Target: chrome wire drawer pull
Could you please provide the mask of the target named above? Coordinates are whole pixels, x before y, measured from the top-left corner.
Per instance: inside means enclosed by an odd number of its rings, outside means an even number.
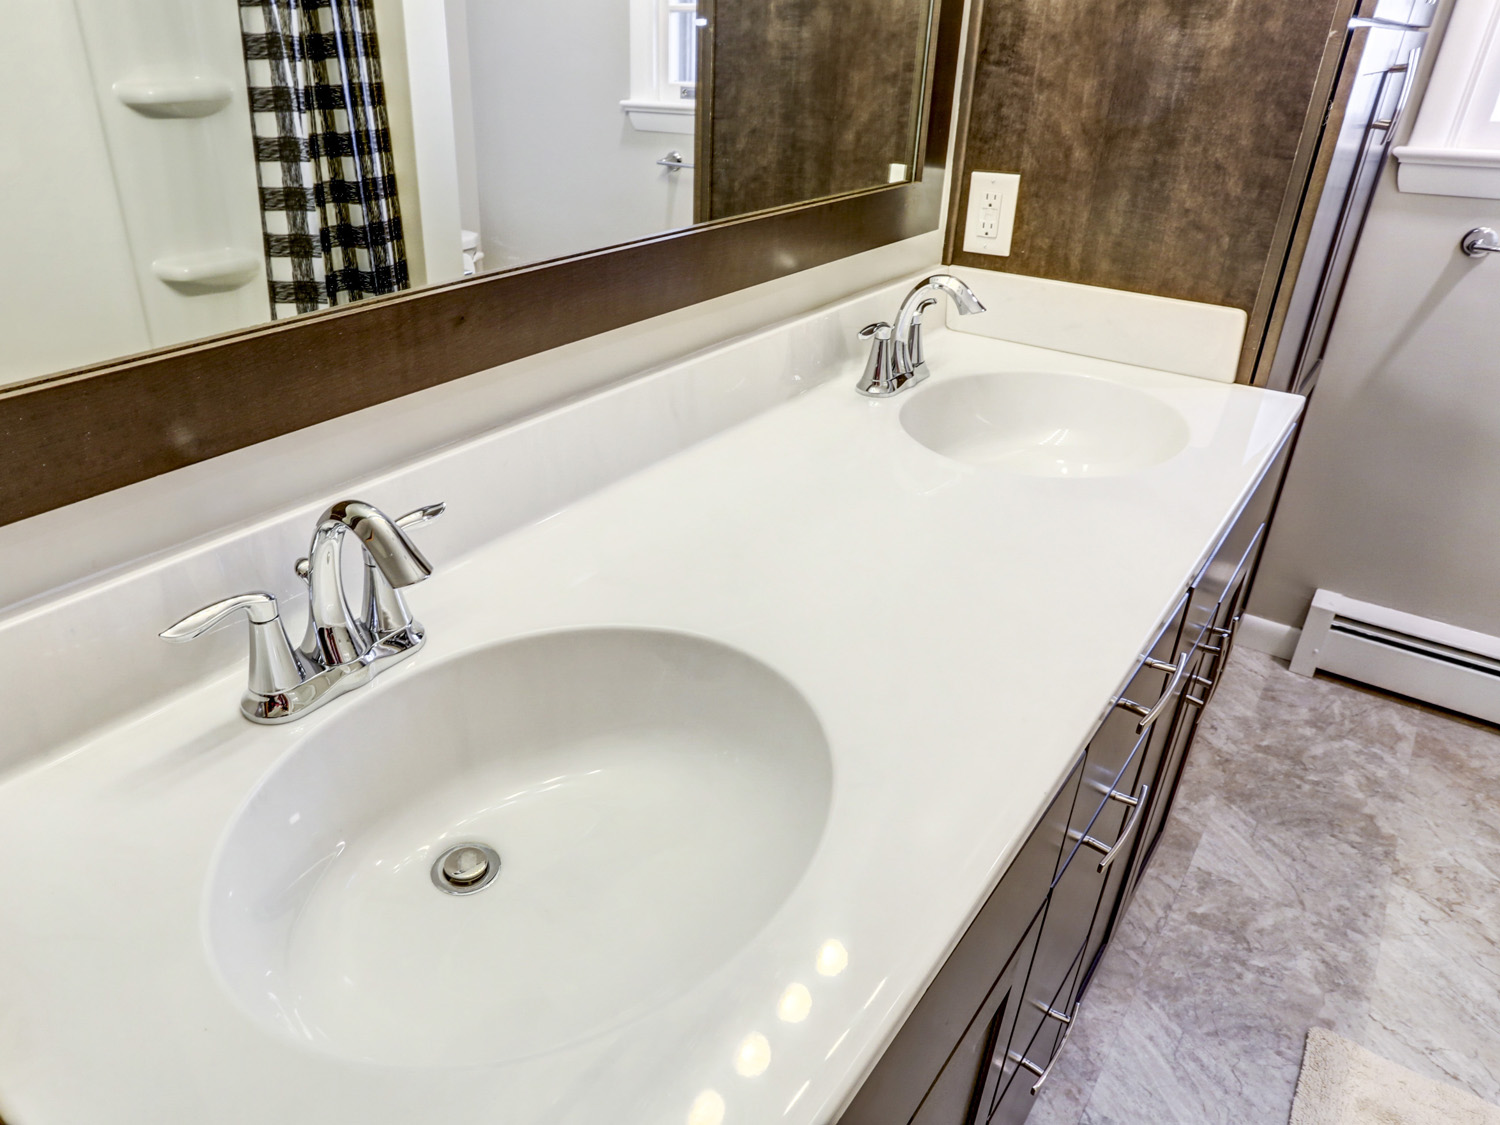
[[[1072,1022],[1072,1016],[1058,1011],[1049,1005],[1037,1000],[1032,1000],[1033,1005],[1047,1017],[1056,1020],[1065,1025],[1070,1025]]]
[[[1111,788],[1106,800],[1114,800],[1133,809],[1114,845],[1108,845],[1088,835],[1080,836],[1079,842],[1101,853],[1103,857],[1097,866],[1098,873],[1104,873],[1121,853],[1137,828],[1150,788],[1149,783],[1143,782],[1138,793],[1134,797]]]
[[[1200,708],[1207,704],[1211,698],[1217,684],[1217,674],[1212,678],[1194,674],[1188,681],[1190,686],[1204,689],[1204,693],[1201,699],[1193,695],[1190,690],[1184,693],[1184,701]]]
[[[1160,698],[1150,708],[1121,696],[1115,701],[1117,706],[1141,717],[1136,731],[1143,732],[1156,721],[1167,708],[1179,687],[1188,665],[1189,651],[1183,651],[1174,665],[1148,657],[1143,659],[1143,666],[1153,670],[1171,673],[1172,677]]]
[[[1221,654],[1212,676],[1212,681],[1203,699],[1203,706],[1211,701],[1214,696],[1233,647],[1243,612],[1234,615],[1227,627],[1210,627],[1210,631],[1221,638],[1219,646]]]
[[[1080,1002],[1075,1002],[1070,1014],[1066,1016],[1049,1007],[1043,1009],[1047,1016],[1058,1020],[1064,1024],[1066,1028],[1054,1051],[1052,1058],[1046,1068],[1042,1068],[1024,1056],[1014,1051],[1007,1050],[1007,1058],[1036,1077],[1036,1081],[1030,1088],[1030,1095],[1035,1096],[1046,1082],[1073,1031]]]
[[[1226,651],[1226,644],[1232,636],[1233,629],[1220,626],[1209,626],[1205,628],[1204,633],[1217,639],[1218,644],[1211,644],[1201,638],[1195,646],[1197,651],[1216,656],[1222,656]],[[1234,618],[1236,624],[1239,618]]]

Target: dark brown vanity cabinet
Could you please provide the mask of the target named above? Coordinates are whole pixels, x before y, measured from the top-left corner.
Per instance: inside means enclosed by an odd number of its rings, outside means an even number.
[[[840,1120],[842,1125],[1017,1125],[1025,1119],[1074,1025],[1094,970],[1159,841],[1201,713],[1213,693],[1233,642],[1287,455],[1289,437],[1245,505],[1137,663],[1057,795],[997,887]]]
[[[1141,814],[1141,773],[1156,742],[1151,736],[1171,707],[1155,707],[1173,689],[1170,653],[1179,633],[1184,599],[1121,693],[1018,856],[843,1117],[842,1124],[910,1122],[914,1125],[953,1125],[1023,1119],[1032,1099],[1031,1089],[1057,1049],[1064,1022],[1057,1017],[1072,1009],[1104,889],[1123,877]]]
[[[951,1057],[921,1103],[911,1125],[947,1125],[970,1120],[971,1105],[979,1091],[987,1087],[997,1045],[1010,1043],[1021,1011],[1027,975],[1043,924],[1043,914],[1039,911],[1032,920],[1023,938]]]
[[[1215,691],[1231,650],[1249,592],[1250,583],[1265,543],[1270,516],[1291,450],[1290,435],[1255,490],[1190,587],[1180,649],[1189,653],[1189,664],[1158,772],[1157,786],[1140,831],[1140,838],[1115,911],[1116,919],[1124,912],[1160,840],[1189,750],[1203,712]]]
[[[973,1122],[1019,1122],[1026,1116],[1034,1092],[1044,1081],[1076,1015],[1079,991],[1106,929],[1148,803],[1164,738],[1156,732],[1168,724],[1180,682],[1174,654],[1187,601],[1184,597],[1145,653],[1088,744],[1065,843],[1045,903],[1042,926],[1013,1029],[1008,1040],[997,1039],[992,1043],[985,1081],[977,1093]]]
[[[965,934],[841,1119],[843,1125],[922,1121],[923,1125],[954,1125],[965,1121],[985,1057],[986,1037],[992,1027],[1013,1025],[1042,922],[1045,898],[1067,837],[1068,825],[1083,768],[1082,756]]]

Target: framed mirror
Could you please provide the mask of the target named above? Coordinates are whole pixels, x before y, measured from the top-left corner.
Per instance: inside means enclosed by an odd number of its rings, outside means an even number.
[[[0,365],[0,522],[8,522],[476,371],[938,227],[961,18],[959,0],[254,0],[211,6],[184,0],[73,0],[34,7],[1,49],[9,112],[1,123],[11,205],[0,219],[8,252]]]

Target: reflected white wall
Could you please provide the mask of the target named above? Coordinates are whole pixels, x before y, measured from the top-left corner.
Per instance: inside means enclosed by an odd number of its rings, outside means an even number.
[[[568,3],[517,4],[502,0],[466,0],[480,229],[487,269],[503,268],[629,241],[692,223],[692,172],[670,172],[654,162],[674,148],[691,160],[691,136],[635,131],[618,103],[630,97],[630,12],[627,0],[578,0]]]
[[[0,382],[11,382],[246,326],[268,320],[259,206],[237,9],[176,0],[76,0],[9,7],[6,40],[0,47],[0,101],[7,109],[0,127],[0,170],[6,190],[0,242],[5,248],[5,279],[0,284],[7,330]]]
[[[472,88],[468,42],[467,0],[447,0],[446,9],[453,119],[456,150],[456,162],[459,215],[462,229],[476,232],[480,230],[481,219],[478,191]]]
[[[445,0],[374,0],[390,131],[410,278],[414,288],[456,280],[462,276],[459,188],[448,23]]]
[[[259,193],[238,8],[186,0],[73,0],[111,161],[114,185],[122,210],[153,346],[163,346],[261,323],[269,318]],[[150,108],[133,103],[133,93],[154,90],[167,99]],[[180,93],[200,88],[216,93],[201,105]],[[36,165],[30,174],[46,176],[46,168]]]
[[[4,269],[0,273],[0,308],[5,309],[5,344],[0,350],[0,383],[7,383],[150,347],[147,327],[78,25],[71,4],[42,3],[9,6],[6,45],[0,52],[0,106],[28,108],[0,116],[0,173],[5,205],[0,211],[0,246],[4,246]]]

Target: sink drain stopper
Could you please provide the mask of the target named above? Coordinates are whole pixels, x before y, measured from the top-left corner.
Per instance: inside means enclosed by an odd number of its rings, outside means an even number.
[[[499,855],[487,845],[475,841],[456,845],[443,853],[432,866],[431,875],[434,885],[446,893],[457,895],[472,894],[486,887],[498,875],[501,863]]]

